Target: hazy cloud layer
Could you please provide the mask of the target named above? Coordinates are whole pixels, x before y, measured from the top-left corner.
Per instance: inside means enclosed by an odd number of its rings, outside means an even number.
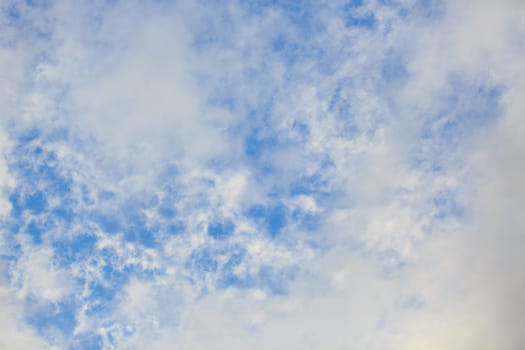
[[[525,220],[521,214],[525,172],[525,101],[525,5],[521,0],[489,1],[226,1],[222,2],[100,1],[88,2],[54,1],[7,1],[0,3],[0,230],[0,319],[5,326],[0,333],[0,347],[32,349],[488,349],[521,350],[525,345],[521,324],[525,324]]]

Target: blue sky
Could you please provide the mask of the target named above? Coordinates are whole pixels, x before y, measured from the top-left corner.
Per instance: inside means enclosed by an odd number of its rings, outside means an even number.
[[[7,1],[0,2],[0,316],[0,347],[8,349],[400,349],[523,349],[525,342],[520,326],[525,320],[524,275],[525,221],[521,212],[525,190],[524,96],[525,86],[524,3],[518,0],[272,1]]]

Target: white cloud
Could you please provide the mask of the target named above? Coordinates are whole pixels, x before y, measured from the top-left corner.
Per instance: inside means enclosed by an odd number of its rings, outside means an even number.
[[[23,300],[18,297],[16,292],[4,277],[6,270],[6,266],[1,265],[1,269],[2,277],[0,277],[0,321],[2,325],[2,329],[0,335],[0,347],[7,349],[21,348],[30,350],[35,349],[58,349],[50,347],[43,339],[41,339],[31,327],[27,325],[23,317],[24,307]]]
[[[523,169],[521,160],[525,155],[522,139],[523,89],[523,47],[515,43],[516,31],[523,33],[523,21],[516,17],[521,3],[510,2],[450,2],[445,17],[429,25],[417,23],[400,30],[401,43],[419,33],[423,34],[409,45],[408,62],[411,76],[403,89],[392,93],[391,98],[398,100],[392,116],[400,125],[386,125],[388,136],[384,141],[385,157],[364,157],[360,168],[352,171],[344,166],[337,175],[353,174],[349,194],[357,194],[351,207],[340,212],[341,225],[327,226],[340,232],[333,242],[347,243],[331,250],[323,260],[313,259],[306,269],[310,274],[298,278],[288,295],[261,300],[250,300],[250,291],[229,290],[211,295],[190,308],[186,320],[176,329],[167,329],[155,343],[158,349],[177,348],[254,348],[285,347],[291,349],[337,349],[341,348],[394,349],[520,349],[525,341],[518,328],[523,323],[524,299],[520,292],[524,288],[522,251],[524,222],[520,214],[523,191]],[[410,168],[407,155],[402,153],[417,144],[417,131],[426,112],[430,116],[441,108],[440,91],[447,88],[450,74],[464,74],[469,78],[481,75],[474,83],[503,84],[505,92],[502,98],[503,112],[488,129],[472,130],[461,143],[461,148],[443,157],[445,174]],[[408,243],[411,247],[405,257],[409,265],[385,279],[382,273],[382,262],[359,257],[360,252],[348,244],[349,237],[359,235],[368,228],[373,235],[364,234],[363,241],[372,245],[372,252],[389,248],[403,254]],[[467,207],[465,217],[442,221],[432,219],[433,212],[427,201],[440,190],[453,188]],[[353,156],[341,152],[340,164],[351,164]],[[421,230],[424,224],[431,225],[433,234],[426,236]],[[320,125],[313,129],[317,133],[326,131],[330,124],[328,120],[324,128]],[[360,190],[360,186],[370,186],[372,179],[375,191]],[[390,191],[398,186],[405,189],[405,195]],[[316,113],[305,109],[302,116],[312,116]],[[363,149],[368,156],[371,144],[365,145]],[[331,233],[320,230],[325,238]],[[375,170],[376,178],[368,173]]]
[[[525,342],[520,330],[525,310],[523,260],[525,222],[521,214],[525,151],[522,122],[525,70],[523,60],[524,4],[510,1],[447,1],[443,17],[404,16],[396,7],[370,2],[354,13],[361,16],[374,11],[379,22],[377,30],[345,27],[345,19],[336,7],[319,9],[319,28],[327,29],[305,39],[300,27],[278,9],[249,15],[239,4],[207,10],[196,5],[145,5],[141,3],[78,5],[60,1],[40,14],[50,20],[37,22],[51,31],[50,41],[31,38],[37,47],[0,49],[0,63],[14,64],[18,58],[44,52],[49,56],[35,67],[18,66],[6,71],[0,108],[8,116],[2,124],[16,123],[15,131],[34,124],[47,129],[52,120],[86,143],[54,144],[64,168],[74,173],[74,198],[80,211],[96,208],[112,214],[132,197],[152,192],[161,201],[166,195],[157,175],[167,162],[177,164],[176,174],[165,182],[177,187],[177,199],[168,198],[188,226],[185,235],[165,236],[158,250],[125,241],[120,231],[111,236],[98,229],[96,249],[111,249],[110,257],[99,257],[95,266],[76,264],[70,271],[54,266],[51,248],[23,242],[22,254],[10,272],[18,291],[1,289],[0,302],[7,305],[0,318],[18,320],[20,302],[12,298],[33,295],[52,303],[71,293],[67,273],[82,273],[96,281],[104,263],[114,264],[117,270],[133,265],[159,273],[124,282],[114,315],[89,315],[82,310],[76,332],[90,331],[103,335],[106,348],[192,349],[322,349],[520,349]],[[219,271],[228,259],[227,244],[244,247],[247,256],[234,270],[240,277],[255,276],[262,267],[272,267],[279,278],[290,278],[287,293],[273,293],[260,285],[218,287],[219,273],[202,273],[184,263],[200,248],[215,252]],[[307,234],[292,224],[275,240],[264,235],[265,228],[243,217],[243,211],[255,203],[267,204],[273,200],[282,201],[289,209],[322,215],[318,229]],[[501,115],[492,118],[483,108],[474,109],[474,122],[452,142],[438,135],[443,126],[461,118],[462,109],[476,103],[467,92],[456,105],[448,98],[462,88],[474,90],[480,86],[501,87]],[[288,185],[301,176],[319,173],[326,182],[322,188],[332,193],[329,199],[303,194],[291,198]],[[244,139],[254,129],[279,144],[254,161],[243,154]],[[1,332],[0,346],[45,347],[27,326]],[[224,243],[208,237],[206,227],[216,216],[234,219],[236,232]],[[268,47],[278,34],[298,45],[294,65]],[[381,68],[395,55],[406,70],[387,82]],[[435,200],[438,195],[462,208],[444,215]],[[209,100],[228,97],[238,102],[228,110]],[[9,185],[7,163],[0,162],[0,186]],[[104,203],[97,195],[101,189],[112,189],[116,199]],[[94,204],[83,204],[81,185],[88,187]],[[197,42],[215,34],[215,43],[204,49]],[[8,86],[19,85],[25,73],[30,83],[14,93]],[[0,151],[9,152],[8,136],[0,139]],[[148,208],[148,223],[160,219],[154,209]],[[417,2],[396,2],[417,13]],[[460,88],[450,79],[459,76],[464,80]],[[259,111],[264,117],[250,116],[250,110]],[[223,166],[208,163],[217,156]],[[24,11],[34,17],[40,17],[26,6]],[[432,136],[420,137],[427,126]],[[17,110],[25,117],[18,125]],[[491,119],[481,126],[475,121]],[[201,26],[211,30],[203,35]]]
[[[11,271],[13,280],[15,284],[20,286],[19,294],[21,298],[28,296],[36,296],[47,302],[56,302],[71,292],[71,286],[65,271],[57,267],[53,266],[53,250],[47,247],[40,247],[42,248],[33,247],[31,243],[25,241],[21,243],[24,250],[22,257],[17,263],[15,268]]]

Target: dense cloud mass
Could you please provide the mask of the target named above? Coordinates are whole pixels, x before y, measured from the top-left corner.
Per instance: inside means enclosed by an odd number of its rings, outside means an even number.
[[[525,2],[520,0],[170,1],[128,1],[6,0],[0,2],[0,324],[0,349],[131,349],[174,350],[225,349],[516,350],[525,349],[525,218],[522,213],[525,195]]]

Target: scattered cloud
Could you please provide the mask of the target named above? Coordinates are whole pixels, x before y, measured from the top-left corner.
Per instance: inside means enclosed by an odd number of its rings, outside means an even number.
[[[0,292],[1,346],[33,349],[270,349],[521,349],[525,341],[520,328],[525,310],[523,256],[525,223],[521,214],[525,149],[521,116],[525,109],[524,8],[522,1],[430,1],[238,2],[90,1],[8,1],[0,4]]]

